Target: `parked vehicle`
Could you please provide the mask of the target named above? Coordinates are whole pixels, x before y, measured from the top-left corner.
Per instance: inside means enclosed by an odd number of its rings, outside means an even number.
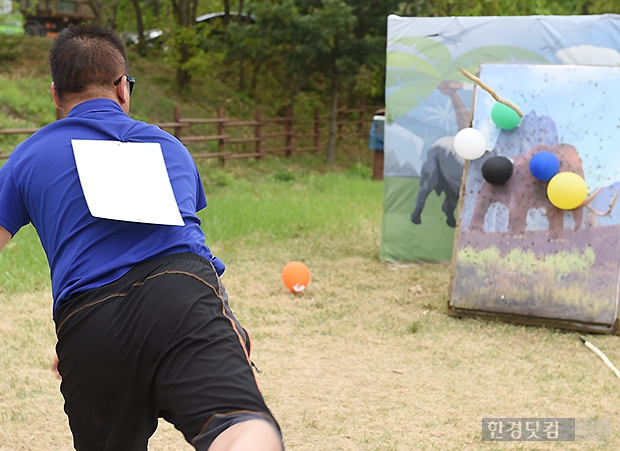
[[[20,9],[23,14],[25,19],[24,28],[25,34],[33,36],[54,37],[63,29],[72,24],[87,23],[94,19],[94,14],[87,0],[38,0],[38,2],[31,0],[20,0]]]
[[[159,45],[166,39],[169,34],[161,30],[156,29],[144,30],[145,41],[148,47]],[[195,20],[196,25],[205,24],[205,26],[223,23],[225,12],[215,12],[199,16]],[[126,45],[138,45],[138,33],[132,32],[128,32],[126,33],[122,33]],[[251,24],[255,23],[255,17],[244,12],[241,17],[241,22]],[[230,22],[238,22],[238,12],[230,12]]]
[[[218,20],[223,20],[225,13],[223,12],[213,12],[215,13],[210,13],[197,17],[195,21],[197,23],[211,23]],[[241,23],[255,23],[255,17],[246,13],[242,13],[241,18]],[[232,10],[229,14],[230,20],[232,22],[237,22],[239,16],[237,12],[232,12]]]
[[[155,29],[145,30],[144,33],[145,39],[147,46],[152,47],[156,42],[160,41],[160,37],[165,33],[161,30]],[[137,45],[139,41],[139,33],[129,32],[127,33],[123,33],[121,34],[124,38],[126,45]]]

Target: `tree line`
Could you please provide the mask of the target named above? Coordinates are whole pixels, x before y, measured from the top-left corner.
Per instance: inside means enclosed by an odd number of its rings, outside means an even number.
[[[258,0],[250,1],[208,0],[88,0],[95,14],[95,21],[120,31],[137,30],[139,54],[146,55],[149,51],[146,29],[166,30],[166,59],[176,70],[176,83],[181,89],[193,78],[221,75],[224,67],[228,72],[228,80],[235,80],[235,88],[251,96],[255,94],[260,79],[267,77],[280,87],[284,104],[292,105],[301,92],[314,92],[330,102],[331,120],[327,159],[333,161],[336,135],[335,130],[338,97],[345,98],[350,107],[362,96],[372,103],[381,103],[383,99],[387,21],[388,14],[425,17],[443,16],[524,15],[568,15],[620,13],[620,2],[616,0],[460,0]],[[209,12],[223,12],[220,17],[207,23],[196,23],[196,17]]]

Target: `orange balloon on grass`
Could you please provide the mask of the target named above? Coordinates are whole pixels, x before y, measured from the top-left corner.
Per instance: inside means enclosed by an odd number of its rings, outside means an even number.
[[[289,263],[283,268],[281,276],[284,284],[289,290],[295,293],[298,293],[302,291],[309,285],[311,278],[311,274],[309,268],[303,263],[298,261],[294,261]]]

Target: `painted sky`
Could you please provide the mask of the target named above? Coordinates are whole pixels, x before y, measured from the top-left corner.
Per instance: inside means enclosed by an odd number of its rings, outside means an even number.
[[[587,44],[597,47],[620,49],[620,20],[616,14],[581,16],[528,16],[474,17],[444,17],[422,18],[401,17],[394,15],[388,16],[388,52],[395,50],[394,41],[401,36],[421,36],[435,39],[446,47],[454,58],[474,47],[480,47],[484,45],[507,45],[516,46],[536,52],[551,62],[560,62],[556,54],[559,49]],[[404,50],[402,46],[398,50]]]
[[[545,65],[501,64],[481,64],[480,78],[496,91],[499,96],[513,101],[522,109],[524,114],[534,111],[537,116],[547,116],[553,119],[557,127],[558,141],[573,145],[581,156],[586,179],[590,188],[610,185],[620,180],[620,103],[616,100],[620,89],[620,66]],[[488,139],[488,148],[492,150],[500,130],[491,120],[490,111],[496,101],[483,89],[477,89],[473,127],[481,131]]]

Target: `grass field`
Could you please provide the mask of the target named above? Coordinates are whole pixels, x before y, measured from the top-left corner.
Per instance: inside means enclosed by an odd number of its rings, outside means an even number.
[[[335,165],[327,166],[320,155],[305,154],[289,159],[268,158],[260,161],[230,162],[223,168],[211,163],[199,163],[210,207],[200,214],[209,246],[228,266],[224,279],[232,308],[242,324],[251,331],[255,343],[253,359],[262,372],[258,376],[265,398],[282,426],[288,451],[528,450],[620,450],[617,419],[620,415],[619,379],[571,332],[472,319],[455,319],[445,315],[451,269],[445,264],[387,264],[380,260],[383,183],[370,180],[371,155],[364,140],[347,143],[348,153],[339,151]],[[35,450],[67,451],[73,449],[58,382],[49,369],[55,346],[47,263],[32,226],[22,230],[0,254],[0,451]],[[32,38],[0,47],[0,59],[11,63],[0,65],[0,125],[6,128],[39,127],[55,118],[47,90],[46,42]],[[481,419],[486,418],[610,418],[611,433],[609,441],[575,442],[481,442]],[[170,96],[170,75],[153,61],[143,60],[133,65],[132,74],[141,77],[132,101],[139,119],[168,121],[171,108],[184,98]],[[233,115],[251,108],[217,83],[207,83],[195,97],[202,100],[186,113],[211,116],[213,108],[225,103]],[[291,259],[304,261],[312,272],[312,282],[302,295],[294,295],[281,284],[280,271]],[[150,443],[151,451],[180,451],[192,449],[173,428],[163,422]],[[589,339],[620,366],[619,337],[590,335]],[[404,227],[412,206],[402,206],[400,227]],[[445,222],[445,218],[425,218],[424,228]],[[0,145],[7,153],[14,143],[6,139]],[[447,251],[446,243],[427,243]],[[428,202],[442,202],[433,193]]]
[[[362,155],[359,164],[334,174],[324,169],[308,170],[308,162],[289,160],[226,167],[202,166],[209,204],[202,218],[213,251],[229,264],[224,278],[233,311],[252,333],[255,343],[253,359],[262,372],[258,377],[268,403],[281,424],[289,451],[350,450],[615,450],[620,446],[615,420],[620,414],[617,377],[591,352],[580,343],[575,333],[471,319],[459,320],[445,315],[450,268],[442,264],[387,264],[379,261],[382,183],[371,181]],[[49,369],[55,342],[51,312],[51,300],[43,254],[32,230],[24,230],[16,236],[10,248],[0,254],[0,367],[0,450],[72,450],[71,439],[56,380]],[[611,418],[611,435],[609,441],[575,442],[481,442],[481,419],[487,417],[536,418]],[[312,271],[311,285],[300,295],[291,294],[280,281],[281,268],[290,260],[303,260]],[[149,444],[152,451],[192,450],[174,429],[163,422]],[[589,336],[591,340],[615,363],[620,362],[617,337]]]

